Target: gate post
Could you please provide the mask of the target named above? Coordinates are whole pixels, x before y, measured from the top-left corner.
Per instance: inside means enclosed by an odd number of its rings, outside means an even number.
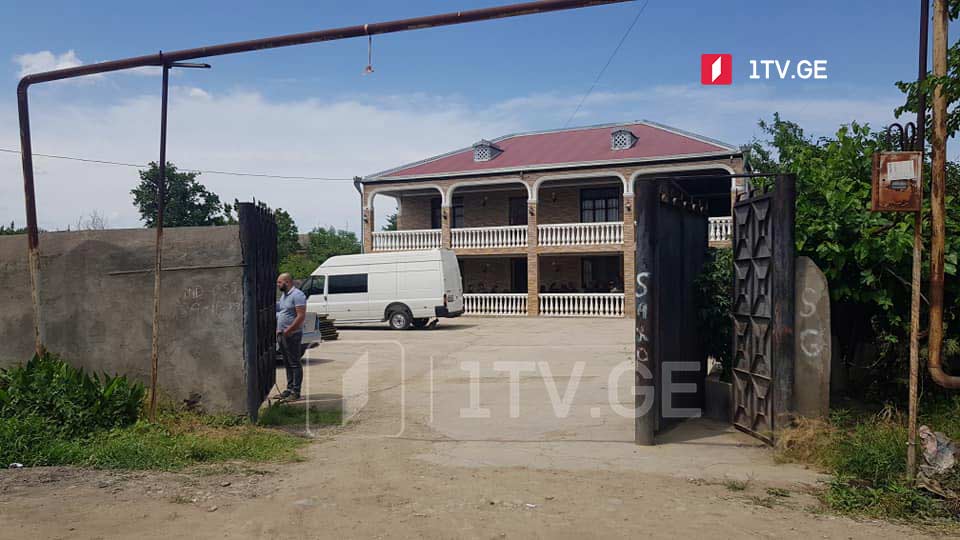
[[[773,201],[773,248],[772,261],[773,265],[772,286],[774,307],[772,315],[773,330],[772,343],[774,386],[774,404],[775,426],[786,425],[795,408],[793,401],[793,390],[795,374],[795,227],[796,176],[792,174],[783,174],[776,177]]]
[[[640,180],[635,189],[636,218],[635,241],[635,274],[632,278],[635,286],[635,308],[633,312],[635,323],[635,442],[640,445],[653,445],[658,413],[655,379],[654,349],[656,345],[652,340],[656,333],[656,279],[654,266],[656,245],[656,215],[659,205],[659,180]]]

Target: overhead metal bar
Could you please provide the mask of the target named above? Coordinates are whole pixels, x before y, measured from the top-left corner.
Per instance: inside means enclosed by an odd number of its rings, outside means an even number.
[[[39,245],[28,99],[28,88],[35,84],[148,66],[168,68],[179,62],[245,52],[414,30],[587,7],[632,1],[628,0],[543,0],[392,21],[382,22],[214,45],[116,60],[27,75],[20,80],[17,91],[24,185],[32,297],[34,306],[35,346],[37,352],[42,354],[43,346],[39,288]]]

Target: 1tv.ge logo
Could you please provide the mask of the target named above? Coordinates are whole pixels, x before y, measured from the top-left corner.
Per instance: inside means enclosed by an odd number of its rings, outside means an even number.
[[[704,85],[728,85],[732,84],[732,54],[701,54],[701,83]]]
[[[810,60],[806,59],[796,60],[786,59],[782,60],[774,59],[750,59],[751,73],[748,77],[749,80],[797,80],[804,81],[812,79],[817,80],[828,79],[827,70],[827,60],[823,59]],[[701,84],[706,85],[732,85],[732,54],[701,54]]]

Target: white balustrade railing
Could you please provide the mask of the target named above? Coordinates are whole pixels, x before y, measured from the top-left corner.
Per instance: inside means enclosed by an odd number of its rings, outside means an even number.
[[[623,222],[598,222],[596,223],[580,223],[546,224],[538,225],[538,245],[543,246],[593,245],[598,244],[621,244],[623,240]]]
[[[470,293],[464,295],[465,315],[486,316],[527,316],[527,293]]]
[[[522,224],[517,226],[481,227],[455,228],[451,230],[451,243],[453,248],[490,248],[523,247],[527,246],[527,226]]]
[[[440,248],[441,242],[441,231],[438,229],[422,229],[418,230],[382,231],[372,232],[373,251],[398,251],[435,249]]]
[[[727,241],[731,240],[733,224],[732,217],[710,217],[708,221],[708,241],[713,242]]]
[[[540,293],[539,298],[540,315],[558,317],[623,317],[624,293]]]

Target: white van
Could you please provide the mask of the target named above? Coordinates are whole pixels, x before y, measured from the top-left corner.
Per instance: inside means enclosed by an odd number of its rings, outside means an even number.
[[[371,322],[387,321],[393,329],[424,328],[432,318],[461,316],[464,311],[461,275],[456,257],[452,250],[430,250],[424,251],[390,252],[335,256],[328,259],[303,282],[300,288],[307,296],[307,312],[327,314],[338,323]]]

